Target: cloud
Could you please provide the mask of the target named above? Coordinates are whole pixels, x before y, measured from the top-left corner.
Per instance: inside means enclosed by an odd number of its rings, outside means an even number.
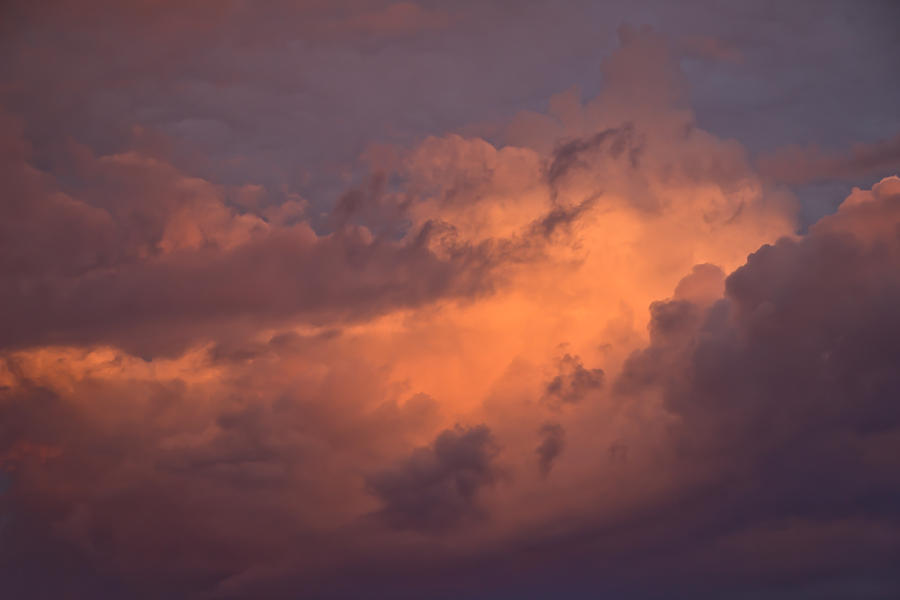
[[[384,508],[378,513],[392,528],[425,531],[446,530],[468,520],[484,516],[477,500],[480,490],[496,483],[500,473],[494,462],[498,449],[489,428],[484,425],[468,428],[456,427],[441,433],[430,447],[417,449],[409,458],[393,468],[376,473],[367,479],[367,485],[383,502]]]
[[[541,474],[546,477],[549,474],[555,460],[563,451],[565,444],[565,430],[560,424],[549,422],[541,426],[539,432],[542,436],[542,441],[536,449],[538,457],[538,464]]]
[[[554,152],[547,174],[548,181],[551,186],[574,167],[581,165],[587,168],[587,164],[579,160],[579,155],[600,149],[609,140],[609,147],[608,151],[611,157],[617,159],[628,149],[628,159],[632,167],[637,167],[642,147],[634,141],[634,127],[630,124],[626,124],[620,129],[609,129],[593,135],[587,139],[578,139],[567,142],[558,147]]]
[[[867,520],[896,535],[893,510],[900,491],[890,474],[900,439],[900,381],[893,366],[900,357],[900,323],[893,308],[900,299],[900,237],[900,196],[891,177],[876,185],[860,202],[852,195],[835,215],[824,218],[801,240],[783,239],[752,254],[746,263],[727,277],[724,298],[711,304],[675,299],[653,305],[650,346],[629,358],[616,385],[621,394],[659,393],[667,410],[677,417],[671,442],[673,450],[697,468],[706,468],[717,489],[734,491],[726,510],[719,500],[697,498],[697,502],[729,511],[730,518],[708,524],[718,538],[736,541],[772,526],[792,528],[798,520],[804,523],[795,530],[799,539],[812,539],[829,529],[849,542],[864,531],[839,525],[849,519]],[[869,540],[858,547],[875,563],[883,547]],[[804,551],[825,561],[825,551],[809,547]],[[770,552],[790,552],[777,543]]]
[[[789,184],[803,184],[812,182],[856,180],[876,176],[882,176],[900,170],[900,134],[871,143],[855,143],[847,151],[840,153],[828,152],[816,145],[784,147],[762,156],[758,160],[760,171],[764,174]]]
[[[73,585],[81,592],[110,572],[130,571],[126,589],[143,588],[147,594],[197,595],[211,585],[259,565],[272,565],[282,557],[308,553],[308,542],[372,509],[356,470],[373,471],[401,456],[423,433],[441,425],[434,399],[394,389],[366,360],[352,365],[345,353],[340,366],[325,358],[340,338],[329,337],[309,340],[274,340],[267,355],[218,361],[204,351],[172,359],[141,360],[117,350],[44,349],[5,355],[0,372],[5,386],[0,394],[0,455],[13,483],[1,497],[3,515],[12,520],[3,532],[3,579],[23,596],[33,591],[32,560],[56,556],[64,563],[82,567],[54,569],[60,586]]]
[[[825,568],[847,583],[864,572],[893,592],[896,444],[898,253],[896,177],[852,193],[837,213],[796,236],[793,198],[755,171],[742,144],[704,131],[687,103],[686,80],[668,37],[652,30],[623,27],[618,51],[602,62],[603,88],[593,99],[567,92],[552,99],[548,113],[521,113],[493,140],[440,132],[395,148],[371,172],[328,193],[308,197],[268,180],[271,156],[242,147],[226,163],[257,180],[194,163],[164,147],[180,140],[145,131],[48,147],[39,139],[54,123],[3,114],[1,170],[11,192],[2,199],[0,410],[1,576],[18,596],[53,596],[68,588],[91,597],[421,597],[468,596],[474,580],[485,597],[582,595],[719,597],[775,582],[801,583]],[[256,123],[298,133],[288,106],[308,93],[268,72],[281,91],[266,101],[250,88],[193,87],[196,112],[170,107],[188,137],[228,136]],[[206,48],[245,12],[225,6],[172,25],[173,51],[188,62],[141,63],[152,81],[161,65],[211,72],[229,82],[223,54],[182,53],[183,48]],[[368,43],[387,54],[432,11],[401,4],[362,11]],[[294,21],[277,19],[286,3],[238,38],[248,54],[283,36]],[[298,134],[326,147],[346,134],[322,111],[324,121]],[[211,110],[216,125],[196,120],[219,94],[245,109],[246,122]],[[312,3],[309,22],[343,22],[343,9]],[[141,31],[168,13],[149,6],[122,31]],[[136,113],[106,83],[111,115]],[[353,104],[358,97],[337,88],[324,96]],[[380,115],[373,90],[368,121]],[[262,59],[233,67],[254,72]]]
[[[675,282],[673,275],[699,261],[733,266],[757,243],[790,230],[790,200],[768,189],[751,171],[740,148],[693,128],[689,112],[625,98],[635,72],[651,79],[660,75],[654,57],[668,51],[664,39],[652,32],[623,32],[624,49],[608,60],[610,90],[586,104],[562,104],[581,128],[549,132],[560,142],[544,155],[542,140],[498,147],[484,140],[453,135],[427,138],[396,161],[396,171],[372,173],[367,182],[344,193],[322,221],[306,201],[290,194],[279,195],[258,184],[224,185],[183,172],[163,157],[136,148],[99,156],[76,143],[67,150],[71,163],[64,179],[35,168],[20,128],[11,127],[10,178],[31,183],[14,197],[20,207],[7,222],[4,293],[0,296],[8,330],[7,347],[75,343],[114,344],[144,356],[175,353],[206,342],[253,335],[255,329],[285,323],[335,327],[443,302],[465,302],[545,278],[610,312],[641,309]],[[579,266],[606,274],[604,284],[586,287],[576,276]],[[620,275],[622,261],[635,263],[631,273]],[[569,342],[573,332],[559,332],[557,342]],[[615,252],[631,252],[627,258],[611,259]]]
[[[575,404],[583,400],[588,394],[601,388],[604,382],[604,373],[602,369],[596,368],[588,369],[584,367],[580,357],[566,354],[558,361],[558,374],[545,387],[543,399],[549,406],[558,409],[568,404]]]

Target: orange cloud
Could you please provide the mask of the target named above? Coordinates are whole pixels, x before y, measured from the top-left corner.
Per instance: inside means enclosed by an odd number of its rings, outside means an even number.
[[[604,62],[604,91],[584,103],[573,92],[554,97],[549,114],[526,113],[512,119],[498,143],[452,134],[427,138],[377,164],[382,168],[319,220],[303,198],[271,198],[262,184],[231,187],[183,173],[166,160],[135,150],[79,158],[81,185],[71,191],[34,165],[19,124],[6,117],[3,174],[14,182],[3,233],[0,464],[15,474],[1,502],[20,514],[0,555],[26,564],[46,546],[138,587],[186,596],[288,597],[299,589],[345,597],[390,597],[397,582],[426,597],[461,565],[488,581],[513,571],[557,574],[574,565],[581,578],[633,584],[650,568],[664,580],[708,571],[721,551],[739,558],[804,509],[822,528],[803,522],[794,529],[802,539],[855,540],[842,526],[847,518],[882,520],[896,497],[898,286],[898,179],[894,177],[854,194],[805,236],[796,235],[794,198],[755,171],[742,145],[699,129],[686,102],[682,75],[666,38],[649,30],[621,29],[621,50]],[[395,33],[437,24],[435,15],[408,3],[359,17],[362,31]],[[736,557],[733,577],[753,578]],[[840,487],[823,483],[836,472],[847,480]],[[866,514],[846,517],[851,504]],[[746,523],[764,525],[749,536]],[[6,549],[30,548],[17,558]]]

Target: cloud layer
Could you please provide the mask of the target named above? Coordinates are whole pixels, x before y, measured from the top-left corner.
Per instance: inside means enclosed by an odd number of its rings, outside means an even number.
[[[295,8],[279,4],[239,36],[243,5],[201,3],[174,21],[152,2],[129,16],[104,3],[58,4],[44,14],[22,3],[13,11],[21,23],[42,23],[32,38],[4,42],[17,50],[0,115],[0,174],[5,182],[0,239],[0,588],[20,598],[544,598],[894,597],[898,592],[900,415],[900,178],[888,177],[850,193],[837,211],[798,235],[798,202],[783,182],[880,173],[890,163],[890,143],[855,147],[849,159],[783,152],[756,162],[743,144],[705,130],[693,109],[684,56],[739,64],[744,54],[711,37],[673,38],[648,27],[620,27],[615,51],[600,61],[601,86],[585,101],[575,89],[553,95],[546,111],[522,110],[492,123],[359,148],[365,168],[334,193],[273,174],[285,165],[247,147],[206,153],[179,141],[230,140],[201,102],[176,135],[126,121],[118,90],[151,97],[190,83],[156,74],[158,69],[195,69],[227,79],[220,53],[267,54]],[[151,30],[162,36],[159,51],[138,66],[164,89],[115,88],[116,64],[83,73],[91,110],[110,109],[82,134],[76,118],[53,129],[50,106],[22,106],[21,88],[40,88],[27,45],[55,30],[69,31],[65,43],[79,48],[94,19],[113,18],[121,27],[103,31],[113,47],[129,48],[123,37]],[[473,14],[424,4],[308,3],[310,47],[388,48],[448,34]],[[273,112],[247,119],[267,130],[284,98],[271,96]],[[80,86],[77,74],[59,74],[52,86]]]

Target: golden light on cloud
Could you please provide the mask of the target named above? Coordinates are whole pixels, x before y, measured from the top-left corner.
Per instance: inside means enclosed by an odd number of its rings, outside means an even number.
[[[896,555],[898,396],[900,178],[891,175],[855,188],[831,214],[807,223],[810,190],[786,185],[816,178],[826,162],[840,173],[873,173],[892,160],[892,142],[859,145],[848,155],[779,151],[763,155],[714,127],[716,114],[691,108],[691,85],[755,63],[752,48],[714,36],[620,26],[588,100],[574,88],[545,98],[546,111],[526,106],[450,128],[410,109],[380,130],[376,121],[388,104],[378,86],[397,86],[397,98],[450,88],[460,64],[438,58],[486,7],[447,11],[428,3],[276,4],[251,14],[237,4],[183,15],[183,29],[157,23],[156,10],[119,21],[124,30],[163,32],[191,66],[185,71],[166,54],[122,58],[141,85],[109,76],[140,99],[121,98],[106,78],[84,99],[97,121],[55,132],[45,105],[29,110],[12,90],[0,89],[0,178],[9,182],[0,232],[0,511],[1,558],[0,585],[24,598],[52,597],[64,587],[36,588],[35,565],[46,564],[77,597],[218,598],[618,597],[645,600],[664,587],[692,597],[732,597],[779,578],[805,586],[803,554],[822,571],[863,572],[817,546],[858,547],[879,591],[900,589],[881,563]],[[448,78],[408,82],[399,68],[368,84],[370,117],[344,131],[341,119],[360,102],[341,73],[380,59],[401,63],[412,47]],[[71,7],[64,1],[44,15],[18,8],[24,21],[48,36]],[[296,88],[276,63],[260,61],[276,45],[286,64],[320,85]],[[140,103],[177,92],[190,96],[186,106],[149,108]],[[315,114],[289,111],[318,94],[335,96]],[[296,136],[292,118],[328,135]],[[515,96],[517,82],[506,73],[498,84]],[[23,87],[41,74],[18,67]],[[103,32],[117,48],[121,31]],[[127,100],[141,106],[117,117]],[[783,175],[798,164],[803,178]]]

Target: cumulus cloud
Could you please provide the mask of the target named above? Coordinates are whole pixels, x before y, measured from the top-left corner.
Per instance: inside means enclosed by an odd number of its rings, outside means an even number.
[[[849,518],[872,521],[889,536],[897,535],[892,508],[899,491],[889,474],[894,467],[900,423],[897,400],[900,383],[894,366],[900,355],[898,323],[894,308],[900,298],[898,227],[900,223],[900,200],[893,177],[874,186],[872,192],[854,192],[834,215],[824,218],[801,240],[783,239],[752,254],[746,263],[727,277],[724,297],[711,305],[675,299],[653,306],[651,345],[628,359],[618,382],[620,394],[659,393],[666,409],[679,418],[673,430],[672,446],[684,459],[710,468],[716,484],[739,494],[731,502],[732,520],[715,523],[715,535],[738,541],[770,526],[790,527],[799,520],[805,524],[796,533],[809,539],[832,528],[877,562],[885,547],[856,537],[868,535],[861,529],[840,529]],[[776,545],[771,552],[788,552]]]
[[[427,222],[400,241],[382,236],[362,226],[343,225],[327,236],[315,233],[306,219],[285,224],[279,214],[245,212],[227,202],[225,188],[182,174],[165,162],[132,152],[96,158],[83,155],[86,192],[78,199],[62,191],[52,177],[35,169],[27,160],[27,146],[15,133],[15,120],[6,117],[11,142],[4,168],[16,186],[4,202],[7,217],[3,225],[3,305],[6,348],[46,343],[114,343],[146,355],[178,349],[215,336],[214,329],[224,321],[252,317],[256,323],[298,315],[322,322],[378,313],[378,296],[392,309],[457,293],[476,294],[491,287],[487,274],[494,262],[491,248],[465,242],[447,246],[441,258],[427,248],[433,229]]]
[[[0,466],[1,576],[20,597],[52,597],[65,588],[87,597],[297,597],[460,597],[459,580],[478,579],[485,594],[535,595],[631,592],[635,599],[676,589],[701,598],[772,577],[793,583],[818,564],[852,580],[867,563],[878,586],[898,587],[885,566],[895,554],[898,363],[898,178],[852,193],[837,213],[796,236],[793,197],[756,172],[742,145],[702,130],[688,104],[687,82],[669,38],[650,29],[622,27],[619,50],[603,61],[600,94],[584,101],[572,92],[553,97],[548,113],[520,112],[494,139],[439,133],[394,149],[361,180],[321,199],[299,195],[291,186],[232,179],[164,150],[168,137],[42,146],[34,119],[1,113],[0,172],[9,183],[0,224]],[[415,4],[371,5],[348,22],[343,11],[312,3],[310,16],[369,36],[369,42],[445,30],[443,14]],[[243,14],[241,6],[205,6],[166,33],[189,48],[203,47]],[[256,23],[239,42],[252,49],[286,25],[275,18],[270,30]],[[190,120],[181,129],[202,137],[215,128]],[[828,548],[856,547],[852,562]],[[148,4],[149,21],[166,19]],[[141,31],[146,19],[122,22]]]
[[[73,343],[113,344],[144,356],[176,353],[205,342],[254,335],[254,329],[285,323],[334,327],[443,302],[465,303],[482,296],[533,287],[543,288],[533,304],[511,313],[525,316],[547,302],[575,307],[574,296],[612,315],[638,311],[672,287],[678,274],[698,261],[733,266],[756,244],[791,230],[791,200],[766,186],[753,173],[740,148],[693,128],[690,110],[660,104],[660,97],[633,97],[638,77],[671,90],[673,103],[683,82],[662,35],[624,28],[622,51],[605,62],[610,87],[590,103],[562,103],[568,125],[523,138],[520,145],[496,146],[484,140],[453,135],[428,138],[401,156],[392,172],[373,173],[368,183],[342,195],[323,223],[296,197],[271,195],[260,185],[229,186],[185,173],[160,156],[134,149],[99,156],[77,143],[69,148],[68,182],[35,167],[20,126],[10,117],[9,177],[28,185],[9,200],[18,206],[7,223],[3,302],[7,347]],[[570,322],[539,333],[553,343],[589,344]],[[464,320],[480,319],[474,309],[454,316]],[[584,270],[603,274],[604,281],[582,278]]]
[[[364,360],[351,366],[346,354],[339,365],[326,358],[336,337],[314,340],[275,338],[264,353],[214,358],[205,351],[173,359],[145,361],[115,350],[46,349],[6,355],[0,372],[4,385],[0,398],[3,467],[15,481],[2,497],[4,515],[11,519],[4,531],[3,580],[26,597],[33,588],[33,561],[53,556],[74,568],[57,570],[59,585],[71,585],[89,595],[88,583],[124,569],[132,573],[127,589],[146,586],[146,594],[193,594],[260,565],[273,565],[288,555],[293,562],[309,552],[308,542],[355,519],[375,506],[366,496],[358,470],[373,471],[404,454],[422,435],[440,425],[439,410],[432,398],[408,394],[386,383],[376,367]]]
[[[480,489],[495,484],[498,478],[498,469],[494,462],[498,449],[488,426],[481,425],[470,428],[457,427],[443,432],[437,437],[431,447],[417,449],[407,460],[391,469],[374,474],[367,481],[369,488],[381,499],[385,506],[378,514],[393,528],[425,531],[445,529],[459,525],[462,521],[483,516],[477,500]]]

